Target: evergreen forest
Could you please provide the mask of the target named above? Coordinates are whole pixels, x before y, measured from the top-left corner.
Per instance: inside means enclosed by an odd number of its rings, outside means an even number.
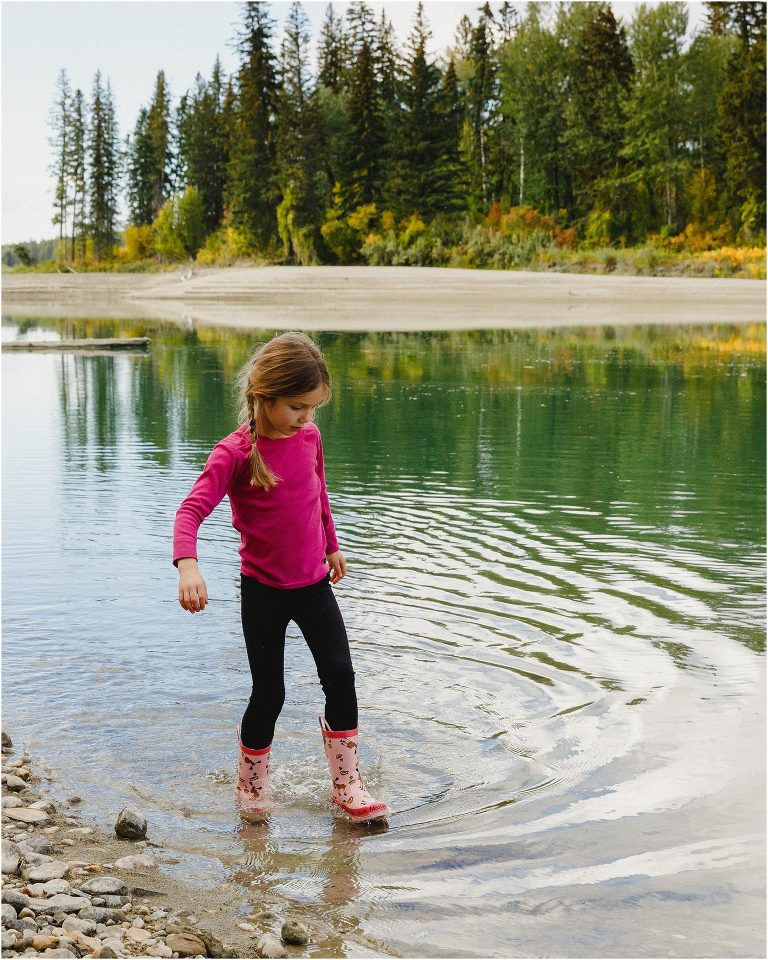
[[[174,96],[161,69],[148,83],[148,98],[125,138],[120,136],[111,81],[98,71],[88,92],[72,88],[65,68],[59,74],[50,116],[56,242],[45,249],[52,262],[78,269],[164,269],[178,262],[413,265],[556,269],[598,258],[598,269],[652,272],[661,263],[685,257],[703,275],[765,276],[766,162],[766,5],[752,2],[706,2],[706,26],[690,37],[686,3],[639,4],[626,25],[618,21],[608,1],[485,5],[457,21],[453,43],[439,56],[433,53],[430,26],[420,3],[401,46],[384,10],[379,18],[364,2],[329,4],[315,45],[301,4],[295,1],[284,24],[276,23],[266,2],[243,3],[234,42],[239,66],[228,76],[217,57],[208,77],[198,72],[192,88]],[[21,244],[3,254],[7,265],[36,259]]]

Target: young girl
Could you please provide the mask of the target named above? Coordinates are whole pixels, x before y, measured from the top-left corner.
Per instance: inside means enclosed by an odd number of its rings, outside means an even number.
[[[202,472],[175,516],[173,561],[179,572],[179,603],[192,614],[204,609],[208,600],[207,587],[198,567],[196,543],[199,526],[227,494],[230,499],[233,526],[241,533],[241,619],[253,685],[250,699],[237,731],[239,747],[239,775],[235,803],[245,819],[259,819],[270,807],[269,760],[275,725],[284,703],[284,635],[290,619],[298,625],[312,653],[325,696],[325,715],[318,718],[333,784],[332,800],[353,819],[360,821],[385,818],[390,808],[370,796],[358,771],[358,718],[354,674],[344,622],[331,586],[346,576],[346,562],[337,541],[325,483],[321,435],[313,420],[315,410],[331,400],[330,376],[318,345],[301,333],[280,334],[259,349],[242,370],[238,381],[243,402],[239,428],[215,445]]]

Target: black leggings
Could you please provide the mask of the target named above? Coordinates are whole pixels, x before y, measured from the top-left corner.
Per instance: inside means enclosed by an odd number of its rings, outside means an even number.
[[[253,685],[249,702],[242,719],[241,734],[243,745],[252,749],[262,749],[272,742],[275,724],[285,701],[284,672],[284,649],[287,624],[292,620],[299,626],[313,656],[326,700],[325,717],[332,730],[349,730],[357,727],[358,719],[354,675],[346,630],[330,581],[330,572],[322,580],[308,586],[292,589],[273,588],[241,573],[241,619]]]

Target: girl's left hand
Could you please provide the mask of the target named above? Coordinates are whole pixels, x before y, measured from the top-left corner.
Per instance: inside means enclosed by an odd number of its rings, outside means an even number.
[[[341,551],[337,551],[325,556],[331,568],[332,574],[330,583],[334,584],[341,580],[346,574],[346,561]]]

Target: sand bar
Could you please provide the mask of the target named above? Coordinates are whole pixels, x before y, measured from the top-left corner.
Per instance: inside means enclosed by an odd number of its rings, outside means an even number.
[[[187,325],[221,325],[234,327],[350,331],[387,330],[440,330],[646,324],[764,323],[766,316],[766,281],[729,278],[680,278],[400,267],[269,267],[187,268],[163,274],[3,274],[3,313],[12,316],[98,317],[160,319]]]

